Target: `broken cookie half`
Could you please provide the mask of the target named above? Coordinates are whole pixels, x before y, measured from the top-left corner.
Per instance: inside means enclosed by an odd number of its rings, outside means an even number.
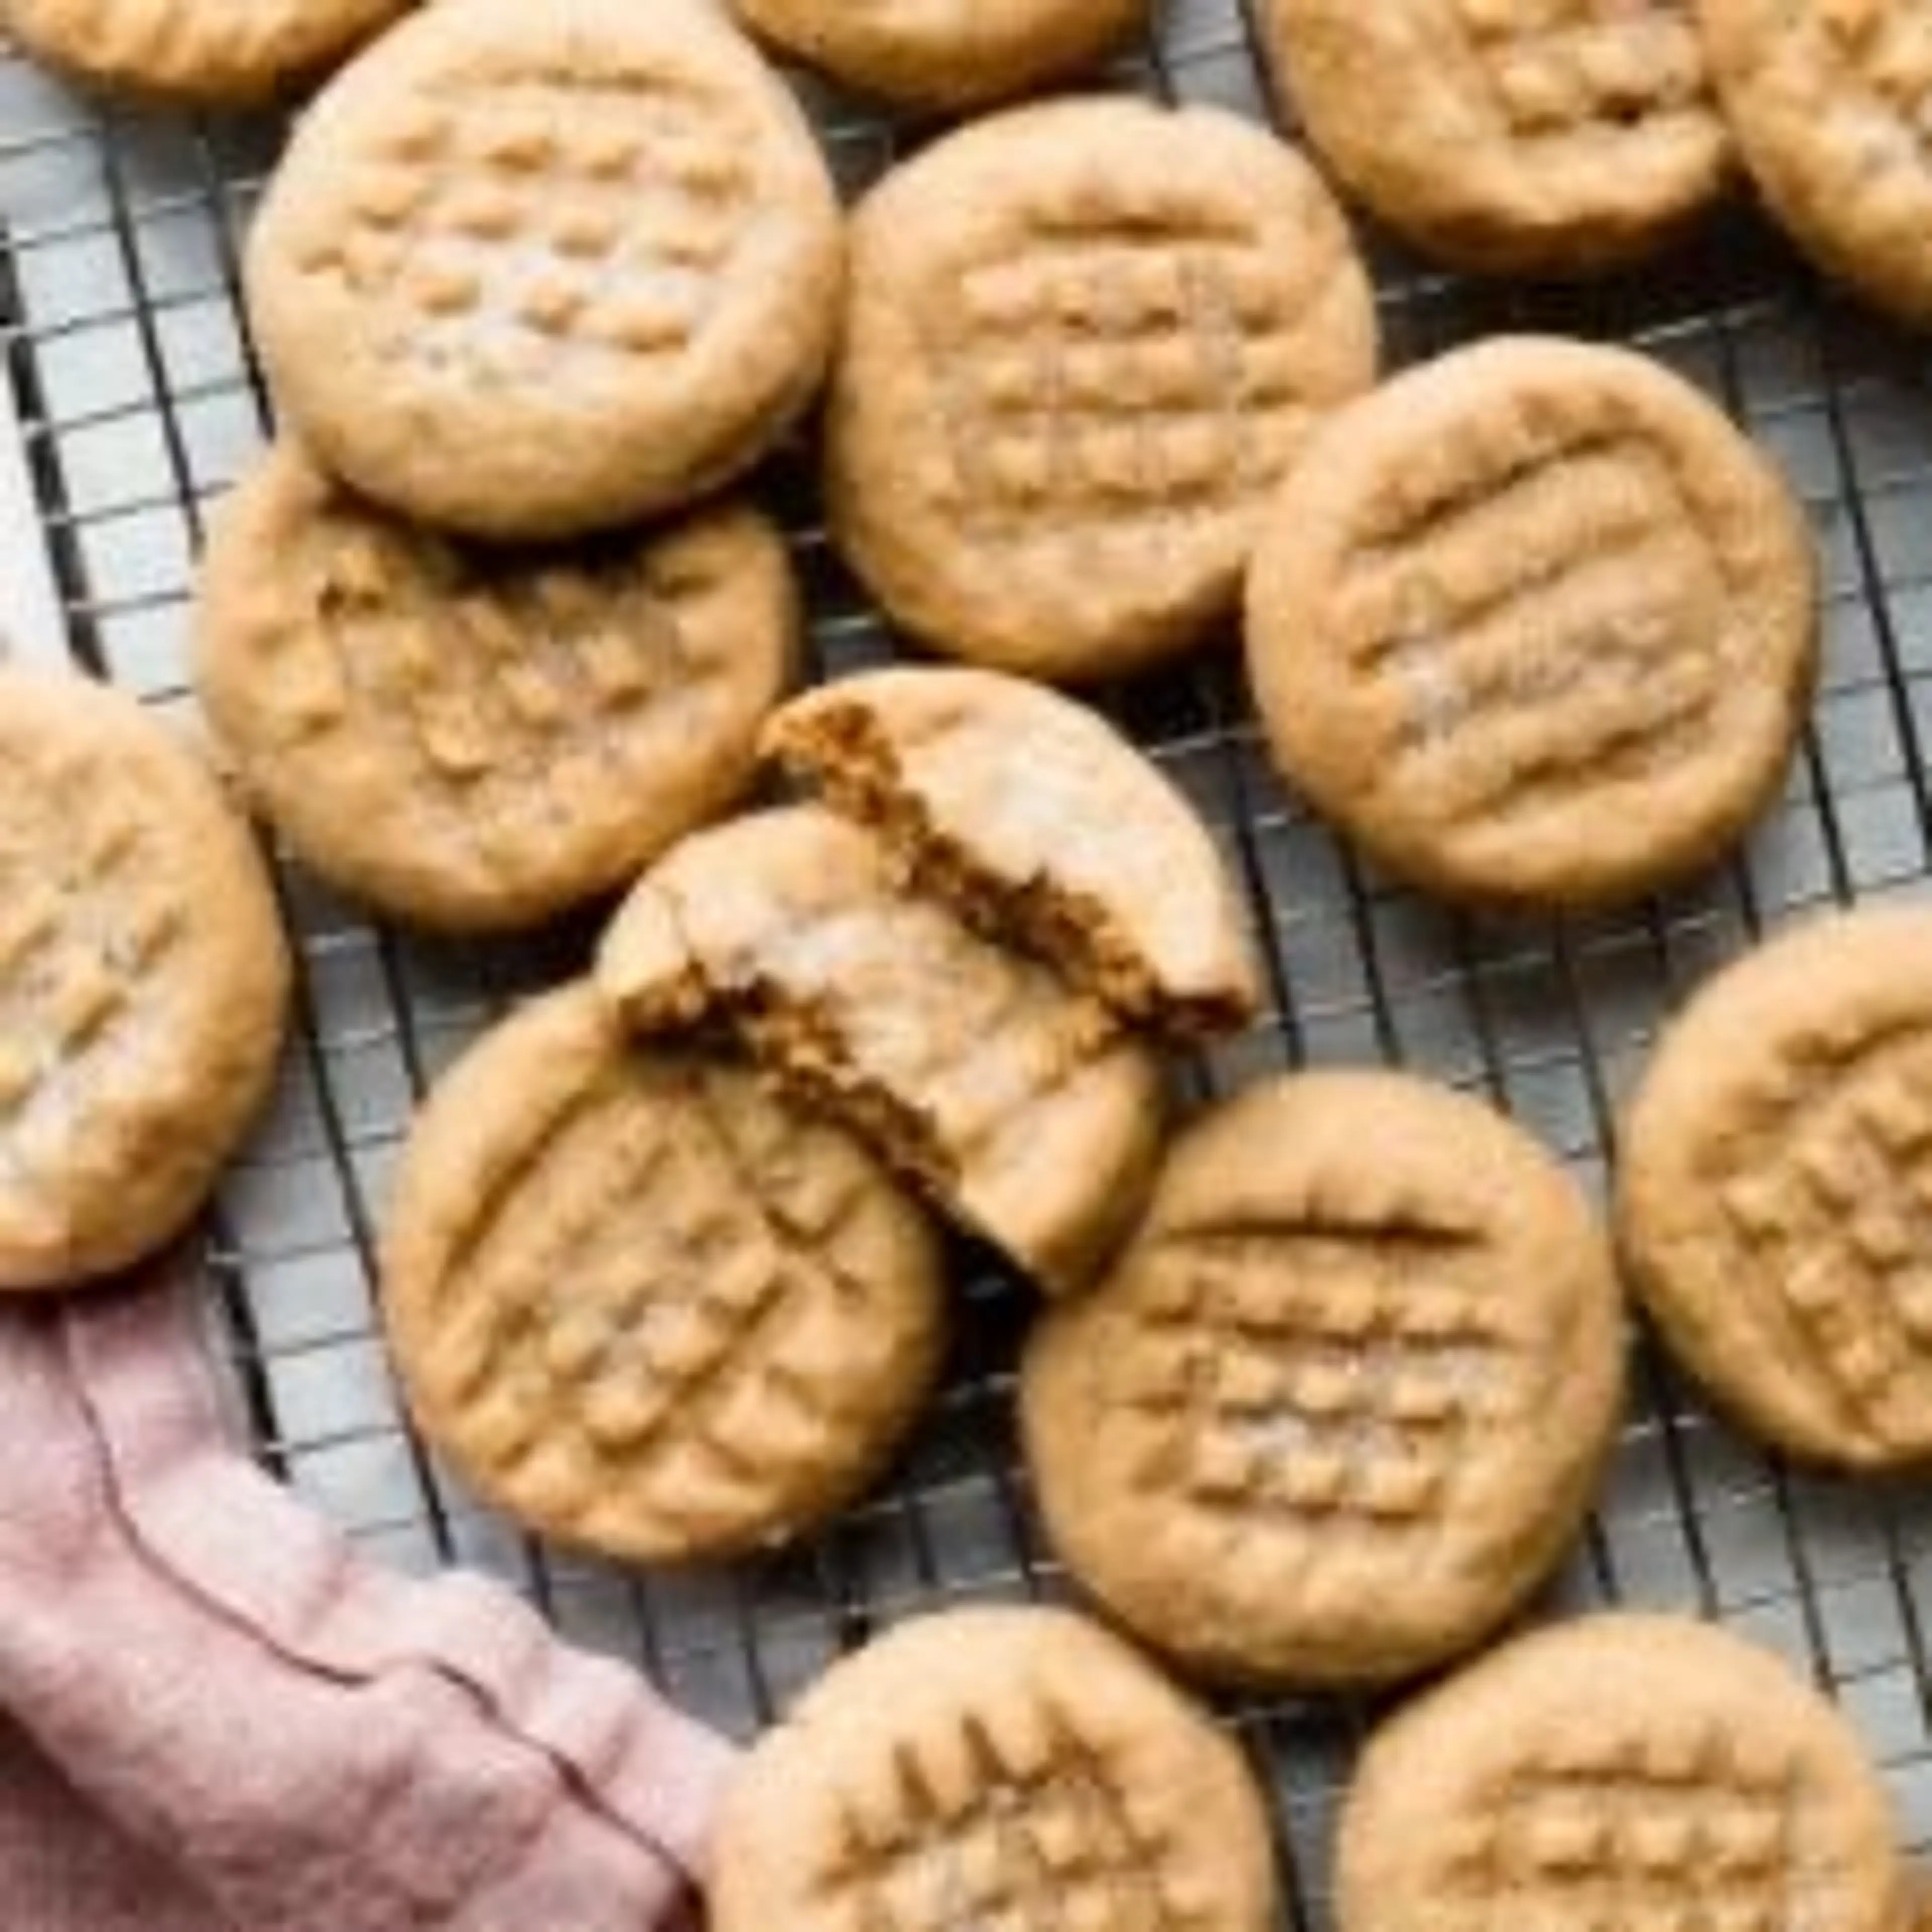
[[[1234,889],[1210,836],[1185,798],[1154,764],[1094,711],[1039,686],[996,672],[946,669],[896,669],[866,674],[813,692],[774,716],[764,733],[764,752],[840,814],[876,832],[908,880],[949,904],[979,931],[1040,958],[1136,1025],[1187,1040],[1238,1030],[1260,1006],[1259,970]]]
[[[1131,1228],[1144,1204],[1163,1134],[1163,1080],[1156,1057],[1128,1034],[1119,1012],[1037,961],[978,933],[940,897],[908,890],[886,844],[854,820],[808,806],[747,817],[687,840],[644,878],[604,940],[596,969],[602,989],[634,1030],[656,1034],[722,1022],[791,1092],[850,1126],[970,1229],[1001,1247],[1051,1293],[1082,1288]]]

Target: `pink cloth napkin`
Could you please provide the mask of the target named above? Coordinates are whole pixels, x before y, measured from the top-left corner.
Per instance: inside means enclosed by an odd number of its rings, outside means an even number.
[[[374,1568],[224,1440],[190,1285],[172,1270],[137,1292],[0,1318],[0,1929],[22,1932],[680,1932],[692,1922],[712,1803],[731,1760],[727,1745],[662,1702],[631,1671],[566,1648],[511,1595],[474,1578],[410,1582]]]

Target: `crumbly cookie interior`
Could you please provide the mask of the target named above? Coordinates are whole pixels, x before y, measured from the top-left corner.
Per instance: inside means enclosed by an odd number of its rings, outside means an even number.
[[[880,839],[910,885],[946,904],[977,933],[1048,964],[1076,987],[1133,1022],[1183,1039],[1214,1036],[1239,1028],[1248,1017],[1244,1003],[1228,992],[1180,995],[1163,986],[1155,967],[1097,896],[1076,890],[1044,871],[1021,881],[997,875],[965,844],[938,828],[908,778],[896,746],[862,704],[827,703],[786,722],[779,745],[779,757],[794,776],[808,780],[832,809],[862,825]]]

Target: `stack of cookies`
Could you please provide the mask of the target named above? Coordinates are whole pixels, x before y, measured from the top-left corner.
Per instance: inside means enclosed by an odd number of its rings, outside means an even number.
[[[1064,687],[1140,676],[1241,630],[1262,730],[1284,776],[1382,868],[1454,902],[1549,913],[1640,898],[1732,848],[1783,784],[1817,675],[1818,570],[1802,507],[1728,418],[1653,361],[1581,342],[1499,338],[1378,384],[1375,296],[1337,189],[1420,249],[1474,273],[1622,271],[1685,232],[1744,166],[1804,246],[1884,307],[1926,322],[1932,35],[1912,8],[1747,0],[1264,0],[1261,20],[1313,158],[1232,114],[1093,93],[1004,109],[925,146],[844,216],[818,142],[757,40],[908,107],[976,109],[1088,75],[1139,23],[1138,0],[797,1],[565,0],[257,6],[238,32],[226,0],[0,0],[20,40],[84,79],[211,103],[268,97],[356,52],[302,118],[250,238],[248,304],[283,436],[224,508],[204,562],[196,649],[202,706],[242,797],[313,871],[398,922],[471,935],[513,932],[623,896],[584,973],[505,1021],[445,1078],[417,1122],[386,1229],[384,1304],[396,1370],[421,1430],[490,1502],[554,1537],[639,1564],[718,1559],[786,1544],[857,1500],[925,1414],[946,1363],[953,1243],[994,1250],[1044,1297],[1016,1390],[1025,1461],[1054,1548],[1106,1618],[1196,1681],[1303,1692],[1407,1683],[1496,1640],[1557,1570],[1590,1510],[1623,1413],[1625,1274],[1661,1331],[1730,1413],[1792,1454],[1864,1469],[1932,1458],[1932,917],[1853,914],[1772,947],[1703,993],[1664,1045],[1630,1115],[1612,1236],[1553,1156],[1490,1108],[1379,1070],[1262,1082],[1170,1132],[1172,1063],[1255,1022],[1266,1002],[1248,911],[1210,830],[1156,764]],[[1510,1643],[1400,1714],[1370,1748],[1340,1846],[1343,1931],[1894,1932],[1903,1906],[1885,1798],[1841,1720],[1768,1659],[1694,1624],[1610,1617]],[[1058,1612],[935,1618],[836,1670],[752,1760],[717,1856],[720,1927],[1264,1932],[1279,1908],[1264,1808],[1237,1751],[1135,1651]],[[6,680],[0,734],[25,781],[0,807],[0,1286],[45,1289],[122,1268],[191,1219],[271,1077],[290,974],[267,874],[208,769],[108,694]],[[749,478],[809,423],[820,436],[827,533],[897,630],[939,658],[806,692],[794,567]]]
[[[762,744],[819,798],[742,816],[682,840],[642,877],[608,932],[589,980],[521,1013],[476,1048],[431,1098],[416,1131],[391,1219],[386,1297],[398,1368],[421,1424],[484,1492],[555,1534],[633,1558],[692,1558],[788,1540],[848,1500],[878,1471],[922,1408],[940,1368],[948,1313],[931,1209],[1002,1251],[1050,1294],[1077,1294],[1136,1220],[1160,1155],[1165,1093],[1158,1046],[1240,1026],[1258,1004],[1256,970],[1234,899],[1207,833],[1160,774],[1095,715],[1041,688],[988,672],[904,670],[845,681],[778,710]]]

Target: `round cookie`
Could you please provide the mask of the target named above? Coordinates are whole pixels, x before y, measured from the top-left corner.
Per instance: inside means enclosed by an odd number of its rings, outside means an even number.
[[[1863,1469],[1932,1462],[1932,911],[1891,910],[1833,916],[1778,939],[1714,978],[1668,1030],[1627,1114],[1621,1148],[1619,1222],[1633,1281],[1670,1345],[1728,1409],[1758,1434],[1802,1457]]]
[[[975,670],[902,669],[860,675],[803,695],[776,716],[765,734],[767,751],[838,810],[878,831],[908,870],[997,938],[1012,934],[1134,1022],[1185,1037],[1238,1030],[1260,1006],[1259,970],[1234,890],[1211,838],[1186,800],[1152,762],[1094,712],[1027,680]]]
[[[632,1046],[593,988],[580,984],[533,1003],[478,1044],[433,1092],[415,1127],[386,1235],[383,1305],[394,1358],[418,1424],[490,1501],[548,1534],[634,1562],[717,1557],[783,1543],[850,1502],[890,1458],[932,1390],[943,1354],[946,1307],[939,1243],[920,1211],[848,1136],[777,1099],[750,1070],[693,1054]]]
[[[166,1244],[191,1222],[266,1097],[278,1060],[290,967],[272,890],[248,830],[202,760],[128,698],[90,682],[0,671],[0,1291],[55,1290],[124,1268]]]
[[[906,1932],[956,1932],[964,1928],[1109,1928],[1109,1932],[1266,1932],[1278,1922],[1270,1836],[1260,1796],[1235,1745],[1136,1655],[1097,1628],[1060,1611],[994,1607],[957,1611],[905,1624],[830,1670],[754,1749],[725,1796],[711,1866],[712,1932],[841,1932],[856,1924]]]
[[[1528,1136],[1486,1108],[1448,1090],[1388,1074],[1341,1072],[1298,1076],[1254,1088],[1208,1115],[1177,1141],[1133,1242],[1098,1288],[1042,1322],[1024,1358],[1020,1404],[1028,1461],[1050,1538],[1076,1577],[1133,1632],[1210,1678],[1241,1684],[1323,1688],[1394,1680],[1443,1663],[1486,1638],[1554,1569],[1581,1524],[1613,1438],[1622,1391],[1621,1304],[1608,1245],[1574,1184]]]
[[[888,176],[854,216],[851,306],[827,415],[827,479],[833,537],[894,620],[944,654],[1055,682],[1127,674],[1197,643],[1232,611],[1262,507],[1323,414],[1373,381],[1377,345],[1372,291],[1339,211],[1310,167],[1268,134],[1222,112],[1109,98],[1070,100],[1007,112],[945,138]]]
[[[748,817],[686,840],[640,882],[602,944],[596,974],[604,993],[640,1033],[674,1032],[706,1020],[725,1022],[798,1097],[843,1121],[972,1232],[1002,1247],[1050,1292],[1082,1287],[1133,1223],[1157,1157],[1164,1123],[1162,1070],[1150,1051],[1124,1035],[1118,1017],[1048,968],[975,933],[946,904],[907,891],[884,844],[857,826],[818,808],[800,807]]]
[[[1627,899],[1698,868],[1730,848],[1776,794],[1800,732],[1815,680],[1818,632],[1816,564],[1803,511],[1778,473],[1718,409],[1678,378],[1637,354],[1586,344],[1531,338],[1490,340],[1403,375],[1322,430],[1269,512],[1248,587],[1249,657],[1256,694],[1278,763],[1310,800],[1390,871],[1450,898],[1551,908]]]
[[[746,508],[708,508],[678,524],[562,552],[483,552],[437,537],[351,495],[290,446],[272,453],[222,508],[204,562],[197,627],[197,680],[202,700],[254,802],[319,873],[403,919],[460,931],[526,926],[633,880],[672,843],[733,804],[752,780],[760,726],[788,685],[797,646],[797,600],[782,541],[764,520]]]
[[[1673,236],[1716,200],[1728,178],[1729,140],[1713,100],[1696,28],[1682,0],[1262,0],[1262,28],[1278,74],[1287,80],[1308,137],[1345,186],[1387,224],[1426,252],[1466,269],[1509,274],[1568,274],[1600,270],[1624,263]]]
[[[255,222],[247,266],[250,316],[278,403],[327,468],[370,496],[422,521],[491,539],[572,536],[677,508],[749,468],[790,425],[818,388],[836,328],[843,269],[840,217],[822,156],[788,93],[747,42],[706,5],[616,0],[470,0],[424,8],[369,50],[327,88],[301,122]]]
[[[1922,9],[1890,0],[1839,0],[1795,6],[1784,0],[1697,0],[1696,7],[1722,101],[1747,166],[1776,217],[1820,265],[1909,323],[1932,328],[1932,262],[1925,239],[1932,226],[1932,160],[1925,132],[1932,124],[1932,36]]]
[[[89,85],[219,107],[242,106],[270,100],[322,72],[413,7],[416,0],[0,0],[0,25],[34,56]]]
[[[1569,1925],[1665,1932],[1693,1924],[1717,1932],[1766,1932],[1804,1924],[1846,1932],[1894,1932],[1905,1922],[1904,1876],[1888,1796],[1858,1738],[1834,1708],[1779,1659],[1719,1629],[1680,1618],[1600,1615],[1546,1629],[1513,1642],[1414,1702],[1372,1736],[1342,1816],[1334,1889],[1337,1932],[1543,1932]]]
[[[737,13],[752,30],[847,85],[914,106],[959,110],[1038,88],[1094,66],[1124,43],[1146,18],[1147,0],[975,0],[963,8],[956,0],[893,0],[884,5],[852,4],[852,0],[734,0]]]

